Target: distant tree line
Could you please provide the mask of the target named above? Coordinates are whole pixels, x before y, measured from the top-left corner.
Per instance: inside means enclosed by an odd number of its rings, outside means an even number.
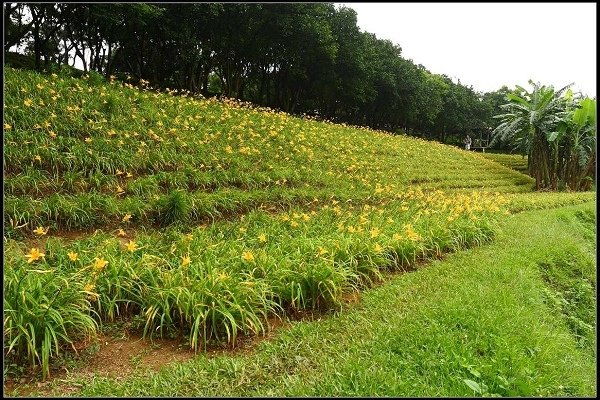
[[[35,61],[35,68],[49,70],[52,65],[74,65],[77,58],[86,71],[95,71],[107,77],[129,75],[135,80],[147,80],[153,87],[186,90],[207,96],[222,95],[293,113],[304,113],[335,121],[412,134],[449,143],[459,143],[466,134],[477,137],[492,130],[496,123],[492,117],[498,113],[508,91],[506,87],[496,92],[481,94],[444,75],[433,74],[424,67],[402,57],[400,46],[358,29],[355,11],[328,3],[248,4],[206,3],[153,4],[135,3],[91,4],[62,3],[4,3],[5,32],[4,51],[20,45]]]

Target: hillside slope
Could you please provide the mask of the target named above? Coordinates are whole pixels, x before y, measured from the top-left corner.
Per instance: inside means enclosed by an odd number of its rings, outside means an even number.
[[[338,308],[346,294],[382,280],[387,271],[412,269],[419,260],[439,258],[445,253],[489,242],[495,236],[497,219],[515,210],[594,200],[595,193],[543,198],[528,195],[533,179],[479,156],[450,146],[353,127],[303,119],[230,101],[207,100],[134,88],[93,75],[81,79],[5,69],[4,140],[4,319],[5,357],[16,365],[41,365],[44,376],[50,372],[50,360],[95,338],[100,325],[120,318],[145,335],[183,335],[195,351],[217,343],[235,343],[239,334],[263,334],[270,329],[270,319],[288,316],[306,309]]]
[[[390,199],[416,186],[426,189],[480,188],[492,191],[516,192],[529,190],[532,182],[530,178],[456,148],[418,139],[323,122],[304,120],[271,110],[252,109],[232,101],[205,100],[143,90],[116,83],[105,83],[97,76],[81,79],[44,75],[7,68],[5,72],[5,121],[4,158],[6,210],[15,227],[27,223],[65,229],[78,229],[104,226],[129,213],[140,223],[170,223],[170,219],[161,222],[160,209],[173,191],[184,191],[189,205],[176,219],[192,218],[199,220],[263,206],[277,206],[332,198],[362,202],[374,199]]]

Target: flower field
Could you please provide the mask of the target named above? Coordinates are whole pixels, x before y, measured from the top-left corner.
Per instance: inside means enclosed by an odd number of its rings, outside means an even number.
[[[533,179],[483,157],[453,147],[404,136],[298,117],[233,101],[197,98],[187,93],[159,92],[92,75],[80,79],[59,75],[46,75],[6,68],[5,73],[4,124],[4,354],[7,359],[40,366],[46,377],[52,358],[94,338],[101,324],[120,318],[135,320],[144,335],[184,335],[193,349],[201,350],[213,342],[234,344],[240,334],[262,334],[268,331],[268,318],[306,309],[333,309],[342,302],[343,295],[382,280],[386,271],[408,269],[419,261],[492,240],[498,219],[509,213],[550,204],[530,195]],[[557,196],[556,201],[588,202],[595,193]]]

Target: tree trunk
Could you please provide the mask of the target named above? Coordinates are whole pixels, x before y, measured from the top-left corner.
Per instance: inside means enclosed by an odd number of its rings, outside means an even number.
[[[530,165],[530,175],[534,177],[536,181],[536,190],[546,189],[551,188],[550,173],[550,154],[549,144],[544,135],[539,129],[535,128],[534,136],[532,145],[532,149],[530,157],[532,161]]]

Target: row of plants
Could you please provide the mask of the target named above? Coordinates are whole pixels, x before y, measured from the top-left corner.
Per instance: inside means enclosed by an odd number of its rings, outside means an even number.
[[[45,377],[49,372],[50,360],[82,341],[89,341],[103,322],[114,320],[117,316],[141,319],[140,329],[149,336],[173,333],[186,336],[191,347],[197,350],[212,341],[234,343],[239,333],[260,334],[266,331],[267,316],[281,316],[292,310],[315,308],[325,309],[339,305],[343,294],[380,279],[384,270],[406,268],[422,258],[431,257],[490,240],[493,236],[495,222],[506,200],[502,195],[473,193],[445,195],[442,191],[410,191],[405,198],[374,206],[329,201],[310,211],[297,207],[276,216],[263,211],[253,211],[237,220],[198,226],[190,230],[174,227],[161,231],[120,229],[115,233],[97,232],[85,238],[69,241],[56,237],[45,238],[48,232],[40,228],[41,244],[31,248],[21,241],[5,239],[4,298],[4,355],[11,361],[40,365]]]

